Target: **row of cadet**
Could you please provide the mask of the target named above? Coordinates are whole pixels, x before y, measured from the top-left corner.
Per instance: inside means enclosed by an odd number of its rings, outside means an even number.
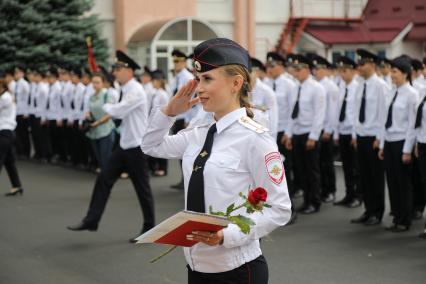
[[[357,50],[359,59],[356,63],[347,57],[339,57],[334,65],[316,54],[290,54],[285,57],[275,52],[268,53],[265,65],[257,59],[252,58],[252,70],[253,82],[251,99],[257,120],[267,125],[285,159],[287,178],[292,197],[299,195],[299,189],[303,192],[304,198],[303,206],[297,211],[307,214],[318,212],[322,202],[334,201],[336,188],[333,147],[338,144],[344,172],[346,191],[345,199],[334,203],[356,208],[364,201],[366,209],[364,214],[353,222],[374,225],[380,223],[384,213],[384,171],[386,167],[387,178],[395,227],[409,229],[412,217],[420,218],[424,208],[425,192],[421,177],[426,168],[424,160],[425,123],[421,123],[426,84],[423,73],[425,68],[421,61],[403,55],[391,61],[364,50]],[[78,147],[84,145],[84,131],[88,130],[87,136],[102,145],[99,149],[111,149],[101,142],[102,138],[119,135],[119,120],[114,123],[101,111],[94,120],[90,102],[96,98],[99,104],[120,101],[119,92],[112,75],[104,70],[94,76],[77,68],[51,68],[46,74],[35,70],[27,75],[28,79],[42,84],[29,84],[25,82],[23,68],[15,68],[14,76],[6,72],[11,92],[15,95],[17,104],[17,118],[18,154],[28,157],[30,150],[28,129],[31,129],[36,158],[57,159],[64,162],[71,160],[74,164],[85,163],[89,156],[81,153],[81,149],[96,149],[89,147]],[[174,78],[167,89],[162,71],[146,71],[140,77],[149,99],[150,109],[163,104],[194,76],[187,68],[187,55],[177,50],[173,50]],[[184,129],[193,118],[205,115],[199,106],[177,119],[173,129],[174,133]],[[156,161],[152,167],[156,175],[164,175],[167,171],[166,161]],[[101,87],[95,91],[96,79],[101,81]],[[47,93],[45,101],[38,93]],[[102,124],[102,131],[93,131]],[[151,80],[160,82],[153,87]],[[91,96],[103,92],[105,96]],[[174,186],[182,189],[182,182]],[[156,93],[160,99],[155,102]]]

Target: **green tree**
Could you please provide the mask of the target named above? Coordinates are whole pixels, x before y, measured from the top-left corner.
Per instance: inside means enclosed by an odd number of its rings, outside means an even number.
[[[99,37],[99,22],[96,15],[86,15],[93,5],[93,0],[0,0],[0,71],[18,65],[33,68],[44,68],[49,65],[87,65],[87,54],[86,37],[91,36],[93,44],[95,56],[97,63],[105,63],[108,56],[108,52],[106,40]]]

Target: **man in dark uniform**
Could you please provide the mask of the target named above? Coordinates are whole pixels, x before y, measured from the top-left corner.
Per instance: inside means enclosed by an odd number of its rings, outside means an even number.
[[[123,171],[128,172],[135,189],[143,214],[144,222],[141,232],[144,233],[153,227],[155,223],[154,216],[154,203],[149,181],[149,172],[147,160],[147,156],[143,153],[140,147],[147,125],[147,116],[148,108],[146,95],[141,84],[134,79],[134,70],[140,69],[139,65],[121,51],[116,51],[116,61],[114,65],[114,74],[121,87],[119,102],[116,104],[105,104],[104,107],[105,112],[116,118],[121,119],[121,129],[120,144],[118,148],[114,150],[105,168],[97,178],[89,208],[86,217],[78,224],[74,226],[68,226],[67,228],[74,231],[80,231],[85,230],[96,231],[110,194],[112,187]],[[135,242],[133,237],[129,242]]]

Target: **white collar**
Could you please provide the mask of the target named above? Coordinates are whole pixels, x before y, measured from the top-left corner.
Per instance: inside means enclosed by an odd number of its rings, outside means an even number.
[[[247,115],[246,113],[246,109],[244,108],[239,108],[227,114],[220,119],[216,122],[217,132],[217,133],[221,133],[221,132],[232,124],[240,118]]]

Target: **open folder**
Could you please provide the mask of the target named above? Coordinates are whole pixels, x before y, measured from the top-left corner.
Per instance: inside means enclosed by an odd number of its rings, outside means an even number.
[[[208,214],[189,211],[181,211],[162,222],[158,225],[147,232],[136,238],[137,243],[157,243],[174,245],[186,247],[191,247],[198,242],[187,240],[186,236],[190,234],[194,231],[205,231],[216,232],[226,227],[230,222],[227,218]]]

